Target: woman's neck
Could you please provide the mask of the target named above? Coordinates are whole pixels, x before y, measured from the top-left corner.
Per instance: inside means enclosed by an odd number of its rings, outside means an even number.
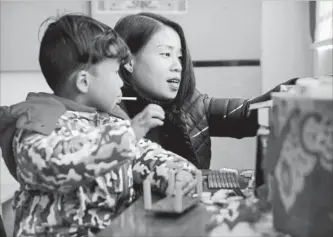
[[[135,101],[125,101],[123,102],[128,113],[130,117],[133,117],[140,112],[149,104],[155,104],[159,105],[165,110],[169,110],[172,106],[172,102],[170,101],[166,101],[164,102],[156,100],[151,99],[146,96],[145,96],[137,90],[134,90],[132,87],[128,86],[124,86],[122,89],[123,96],[128,97],[135,97],[138,99]]]

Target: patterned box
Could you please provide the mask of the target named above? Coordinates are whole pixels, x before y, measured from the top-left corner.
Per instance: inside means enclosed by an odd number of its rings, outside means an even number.
[[[277,230],[285,232],[297,237],[333,237],[333,231],[333,144],[333,100],[318,99],[299,97],[284,93],[273,93],[273,105],[270,116],[270,131],[267,154],[264,164],[265,179],[269,186],[269,196],[272,201],[274,225]]]

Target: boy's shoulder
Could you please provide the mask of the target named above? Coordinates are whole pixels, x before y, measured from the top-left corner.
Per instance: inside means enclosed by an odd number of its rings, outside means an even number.
[[[78,134],[87,133],[91,132],[92,130],[101,125],[118,123],[119,122],[123,123],[127,125],[129,124],[129,122],[119,118],[110,115],[106,113],[102,113],[96,112],[93,113],[89,112],[83,112],[66,110],[58,119],[54,130],[58,135],[66,135],[68,132],[73,133],[73,132]],[[28,131],[24,129],[17,129],[15,138],[16,136],[23,137],[34,135],[38,135],[40,133],[32,131]]]
[[[115,117],[106,113],[95,112],[95,113],[86,112],[70,111],[68,110],[59,117],[57,124],[57,128],[65,126],[72,125],[71,128],[78,128],[81,124],[81,126],[90,127],[94,127],[110,123],[110,124],[120,122],[122,121],[125,122],[123,119]]]
[[[61,115],[58,122],[61,121],[68,121],[72,120],[76,121],[80,120],[85,121],[91,121],[100,124],[110,123],[124,121],[124,119],[116,117],[107,113],[103,112],[93,112],[95,113],[87,112],[73,111],[67,110],[66,112]]]

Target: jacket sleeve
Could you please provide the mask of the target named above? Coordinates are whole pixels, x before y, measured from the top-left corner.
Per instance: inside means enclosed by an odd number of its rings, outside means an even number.
[[[277,86],[263,95],[253,98],[249,99],[231,98],[211,98],[206,95],[203,95],[204,102],[211,136],[240,138],[247,137],[255,136],[258,128],[257,117],[257,110],[250,111],[249,107],[251,103],[256,103],[266,101],[271,99],[271,92],[275,92],[279,91],[281,85],[290,85],[295,83],[298,78],[294,78],[290,80]]]
[[[97,127],[91,126],[79,120],[70,122],[67,118],[63,118],[64,123],[47,136],[37,133],[24,130],[18,130],[13,141],[14,155],[17,160],[17,169],[19,181],[32,187],[41,190],[48,190],[64,193],[70,192],[84,183],[90,182],[99,176],[103,175],[121,163],[129,160],[134,160],[137,154],[137,150],[135,145],[136,141],[135,136],[129,121],[122,121],[104,124]]]
[[[150,141],[146,139],[141,139],[137,144],[140,154],[134,163],[133,170],[133,175],[134,183],[140,184],[150,175],[151,180],[152,184],[152,188],[159,193],[164,194],[168,186],[169,170],[173,170],[176,174],[180,170],[186,170],[194,174],[197,169],[194,165],[182,157],[170,151],[165,150],[158,144]]]

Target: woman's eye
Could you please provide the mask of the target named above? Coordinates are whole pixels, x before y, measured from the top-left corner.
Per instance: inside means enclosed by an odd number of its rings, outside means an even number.
[[[160,55],[167,57],[170,57],[172,55],[169,53],[161,53]]]

